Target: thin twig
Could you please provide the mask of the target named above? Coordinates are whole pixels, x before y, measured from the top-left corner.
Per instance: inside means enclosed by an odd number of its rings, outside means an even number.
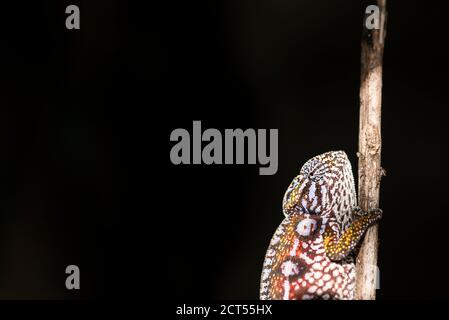
[[[378,208],[379,204],[380,181],[384,171],[381,166],[381,110],[382,88],[382,71],[384,44],[384,40],[386,33],[386,0],[378,0],[377,4],[380,10],[380,30],[366,30],[362,40],[361,76],[360,99],[359,164],[359,206],[366,211]],[[373,225],[367,232],[357,257],[356,277],[356,286],[355,299],[360,300],[374,300],[376,296],[378,233],[378,225]]]

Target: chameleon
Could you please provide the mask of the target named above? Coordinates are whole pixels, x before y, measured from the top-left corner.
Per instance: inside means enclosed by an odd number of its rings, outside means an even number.
[[[344,151],[331,151],[314,157],[306,162],[289,186],[283,198],[282,209],[285,217],[273,235],[265,256],[260,283],[260,300],[350,300],[354,299],[355,279],[355,255],[358,245],[366,230],[381,218],[383,210],[377,209],[365,212],[356,206],[357,200],[351,164]]]

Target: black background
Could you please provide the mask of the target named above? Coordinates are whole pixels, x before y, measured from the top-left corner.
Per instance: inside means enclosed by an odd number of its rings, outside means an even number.
[[[40,1],[2,4],[0,31],[2,45],[0,103],[1,188],[0,201],[0,298],[64,298],[143,297],[152,294],[178,301],[209,299],[258,299],[259,278],[265,251],[274,230],[282,219],[281,202],[285,189],[307,159],[322,152],[338,149],[347,151],[355,170],[357,161],[361,24],[368,1],[294,1],[290,0],[158,1],[146,4],[113,0],[85,1]],[[379,266],[382,274],[378,299],[439,299],[448,297],[447,248],[448,155],[447,150],[447,29],[443,1],[395,1],[388,2],[389,17],[384,66],[383,129],[383,166],[389,174],[382,180],[381,203],[385,215],[380,228]],[[279,128],[279,170],[275,176],[258,176],[258,166],[173,166],[169,160],[171,131],[179,127],[191,130],[192,120],[201,120],[204,128]],[[81,268],[81,290],[76,292],[65,290],[65,265],[76,264]],[[65,29],[65,7],[71,3],[81,6],[81,31]]]

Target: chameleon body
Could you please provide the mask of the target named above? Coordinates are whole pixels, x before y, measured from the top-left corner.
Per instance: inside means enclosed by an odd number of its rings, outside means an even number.
[[[261,279],[260,299],[267,300],[350,299],[354,298],[355,276],[354,250],[368,227],[380,219],[381,211],[375,210],[366,214],[356,207],[356,194],[351,165],[346,154],[342,151],[333,151],[316,156],[305,163],[286,191],[283,201],[283,210],[285,217],[273,236],[265,256]]]

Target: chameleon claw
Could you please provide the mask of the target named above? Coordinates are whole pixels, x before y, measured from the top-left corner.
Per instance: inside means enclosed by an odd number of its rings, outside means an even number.
[[[353,214],[358,217],[360,217],[366,214],[359,206],[357,206],[353,208]]]
[[[362,210],[359,206],[357,206],[353,208],[353,215],[355,215],[357,217],[362,217],[369,214],[373,215],[378,216],[378,220],[382,218],[383,214],[383,212],[382,210],[378,208],[367,211]]]
[[[383,216],[383,210],[379,208],[375,208],[377,209],[373,209],[368,212],[370,214],[372,214],[378,216],[378,220],[380,220]]]

